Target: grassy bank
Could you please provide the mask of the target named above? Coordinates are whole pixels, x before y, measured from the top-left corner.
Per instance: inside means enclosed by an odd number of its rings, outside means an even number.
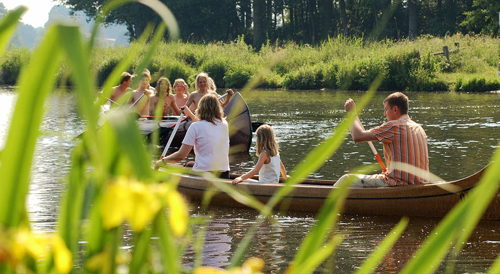
[[[264,46],[260,52],[256,52],[241,40],[227,44],[218,43],[205,45],[184,43],[162,43],[156,48],[150,68],[154,79],[164,75],[170,79],[181,78],[187,79],[192,87],[196,73],[206,71],[214,78],[218,87],[227,87],[240,88],[259,72],[266,71],[261,80],[259,88],[311,89],[322,89],[366,90],[377,75],[382,74],[383,78],[380,90],[452,91],[484,91],[500,89],[500,76],[496,76],[500,59],[500,40],[488,37],[476,37],[455,35],[447,38],[422,37],[412,42],[408,41],[396,42],[389,41],[369,42],[354,38],[350,39],[334,38],[317,47],[301,46],[290,43],[283,47],[278,47],[271,45]],[[93,53],[91,63],[97,75],[98,84],[101,85],[115,66],[127,55],[134,55],[134,62],[129,71],[135,71],[144,53],[142,49],[134,49],[134,44],[129,48],[96,48]],[[29,61],[32,53],[28,50],[12,48],[8,51],[2,63],[0,83],[14,85],[21,66]],[[442,46],[447,46],[451,50],[449,63],[443,54],[433,55],[444,50]]]

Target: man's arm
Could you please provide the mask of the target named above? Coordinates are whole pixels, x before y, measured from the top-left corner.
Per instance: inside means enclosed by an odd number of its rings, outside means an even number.
[[[350,131],[354,141],[357,142],[378,141],[374,134],[369,131],[364,130],[362,125],[358,118],[357,117],[354,123],[351,127]],[[351,110],[355,109],[356,105],[354,101],[350,98],[346,101],[345,106],[345,108],[346,112],[350,112]]]
[[[363,142],[374,141],[378,141],[378,140],[374,134],[370,131],[363,130],[363,128],[358,118],[357,118],[352,126],[350,130],[352,137],[355,142]]]

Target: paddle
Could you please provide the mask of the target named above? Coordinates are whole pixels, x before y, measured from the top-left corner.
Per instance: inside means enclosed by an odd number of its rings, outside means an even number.
[[[378,162],[382,168],[383,172],[386,172],[387,170],[381,158],[376,149],[371,141],[368,141],[368,144],[370,147]],[[360,126],[363,131],[365,130],[359,119],[360,118],[357,118],[357,122],[358,122]]]
[[[160,158],[161,159],[163,159],[165,156],[173,140],[184,115],[185,114],[181,112],[181,113],[178,119],[172,132],[171,133],[170,137],[164,149]],[[181,111],[185,109],[182,106]]]
[[[140,101],[145,94],[144,92],[128,109],[129,110],[131,110],[137,103],[138,102]],[[79,138],[86,132],[84,132],[82,133],[75,137],[75,138]],[[108,101],[109,99],[110,101],[115,103],[119,105],[119,104],[110,99],[108,97]],[[102,126],[102,125],[97,128],[98,131]],[[122,107],[121,105],[120,107]]]

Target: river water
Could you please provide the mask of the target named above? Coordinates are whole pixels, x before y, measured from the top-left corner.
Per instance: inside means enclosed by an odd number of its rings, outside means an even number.
[[[499,147],[500,119],[500,94],[440,93],[412,92],[407,94],[410,98],[410,115],[413,120],[422,124],[429,138],[430,171],[447,180],[455,180],[472,174],[488,164],[495,149]],[[249,91],[242,94],[250,108],[253,121],[266,122],[273,126],[280,144],[282,161],[290,172],[309,152],[331,134],[344,117],[343,104],[350,97],[356,100],[363,96],[363,92],[317,91]],[[64,180],[69,171],[71,150],[74,146],[74,137],[83,131],[85,125],[76,113],[74,95],[66,93],[58,93],[49,100],[33,162],[28,207],[29,215],[34,231],[56,231],[58,206],[64,187]],[[395,217],[351,215],[341,217],[337,230],[346,234],[344,241],[336,251],[317,271],[328,273],[350,273],[356,270],[400,219]],[[289,213],[275,216],[276,223],[265,223],[260,227],[247,256],[261,256],[266,262],[265,273],[282,273],[293,258],[303,238],[314,223],[313,214]],[[220,267],[226,266],[249,226],[255,222],[256,213],[250,210],[227,208],[217,208],[207,213],[211,218],[207,233],[203,259],[204,265]],[[485,272],[500,253],[500,224],[496,222],[481,222],[457,259],[450,258],[438,269],[438,273],[444,272],[445,264],[454,264],[456,273]],[[401,238],[384,259],[377,271],[381,273],[396,273],[401,269],[440,220],[429,218],[411,218],[408,227]],[[310,175],[315,178],[336,179],[345,173],[364,164],[372,164],[376,162],[367,144],[355,144],[347,133],[345,141],[338,151],[318,170]],[[8,127],[16,96],[12,88],[1,88],[0,93],[0,146],[4,146],[7,137]],[[382,101],[389,93],[377,93],[360,118],[366,129],[385,122]],[[249,153],[231,156],[231,172],[239,173],[249,171],[257,161],[253,146]],[[188,251],[185,258],[185,265],[192,265],[193,252]],[[381,153],[381,144],[375,144]],[[195,208],[193,215],[201,214]]]

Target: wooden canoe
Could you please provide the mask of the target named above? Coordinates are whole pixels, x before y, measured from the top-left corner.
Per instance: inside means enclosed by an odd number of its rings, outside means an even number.
[[[343,213],[352,214],[410,216],[429,217],[444,217],[450,209],[466,195],[478,182],[485,169],[485,168],[468,177],[455,181],[444,183],[455,186],[455,192],[450,192],[433,184],[412,186],[392,187],[351,188],[343,209]],[[331,191],[336,188],[332,184],[336,181],[324,180],[307,180],[298,186],[282,202],[287,205],[287,210],[296,211],[317,212],[321,207]],[[206,189],[210,188],[213,190],[212,184],[203,178],[190,175],[180,175],[178,190],[189,200],[193,202],[200,202]],[[263,203],[267,203],[270,197],[280,189],[284,184],[263,184],[242,182],[235,187],[251,195]],[[218,191],[211,201],[211,205],[238,207],[244,207],[222,191]],[[482,219],[493,220],[500,220],[500,193],[494,199],[485,213]],[[221,180],[225,183],[230,184],[230,180]],[[276,209],[283,209],[279,205]]]
[[[224,115],[225,115],[229,125],[230,137],[230,153],[246,152],[250,148],[252,137],[252,124],[249,109],[244,99],[239,92],[236,92],[229,103],[224,108]],[[159,143],[164,146],[167,142],[174,127],[178,119],[178,116],[167,116],[157,123],[154,119],[142,118],[138,121],[139,127],[145,136],[150,140],[154,132],[159,132]],[[171,147],[180,147],[187,131],[189,127],[193,122],[192,120],[188,119],[181,123],[172,142]]]

